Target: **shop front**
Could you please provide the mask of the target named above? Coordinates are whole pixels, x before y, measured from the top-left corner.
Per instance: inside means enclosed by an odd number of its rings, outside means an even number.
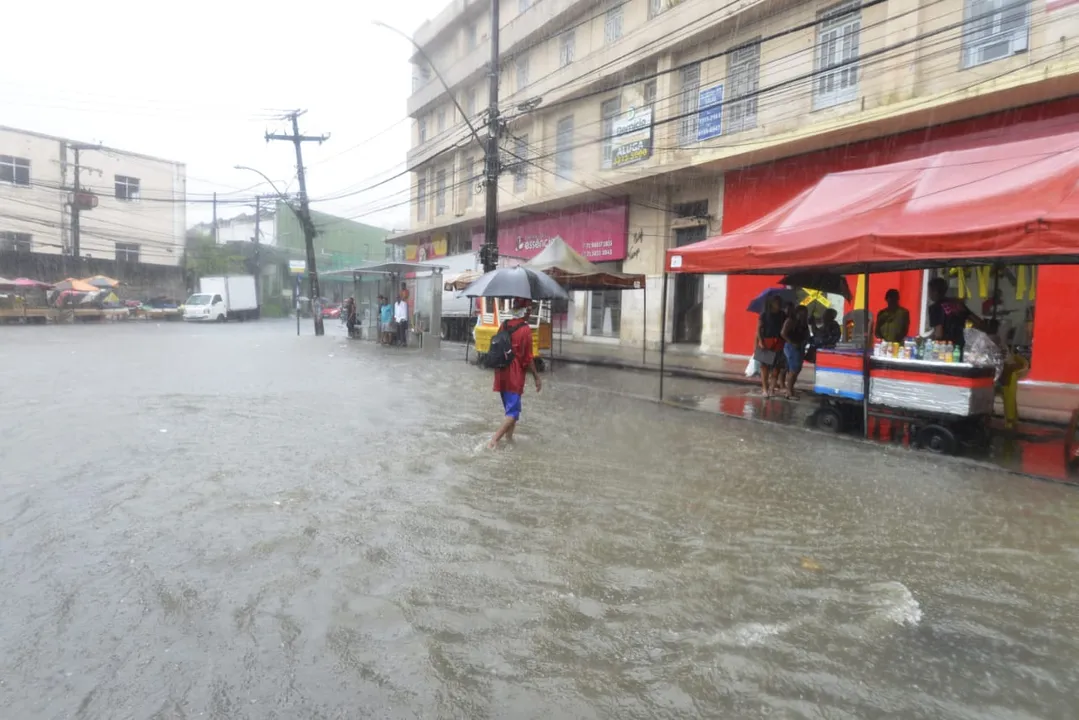
[[[507,259],[530,260],[544,250],[554,237],[560,237],[568,246],[605,271],[621,274],[626,255],[629,212],[628,198],[619,200],[588,204],[500,223],[498,242],[500,258]],[[569,302],[553,308],[552,326],[569,334],[600,339],[608,338],[618,340],[621,331],[622,295],[621,291],[574,291]],[[473,229],[472,246],[477,252],[484,242],[483,227]]]
[[[948,151],[992,146],[1007,142],[1063,134],[1079,126],[1079,98],[1069,98],[803,155],[726,173],[722,233],[729,233],[772,212],[812,186],[829,173],[862,169],[920,158]],[[1079,305],[1079,268],[1058,265],[1046,266],[1006,265],[874,274],[868,309],[873,316],[885,306],[884,293],[891,288],[900,291],[900,304],[909,310],[912,330],[927,327],[928,281],[937,274],[947,277],[952,296],[966,303],[970,310],[987,319],[995,317],[999,323],[1001,337],[1031,358],[1030,381],[1079,385],[1079,367],[1068,348],[1071,335],[1064,310]],[[723,353],[749,356],[753,351],[756,316],[743,310],[755,296],[778,282],[779,276],[733,275],[727,276]],[[841,318],[862,307],[853,303],[842,308]],[[850,288],[858,286],[858,276],[849,276]],[[1051,309],[1035,314],[1035,304]]]

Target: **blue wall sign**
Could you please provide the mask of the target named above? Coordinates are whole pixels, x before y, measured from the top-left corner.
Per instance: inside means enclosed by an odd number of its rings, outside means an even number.
[[[701,141],[720,136],[723,130],[722,124],[723,114],[724,85],[721,83],[709,88],[700,90],[699,95],[697,140]]]

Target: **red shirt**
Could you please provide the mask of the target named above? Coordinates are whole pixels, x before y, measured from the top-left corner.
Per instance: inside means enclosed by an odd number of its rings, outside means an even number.
[[[531,327],[527,331],[519,328],[528,326],[527,321],[521,319],[508,321],[507,325],[512,333],[511,342],[514,353],[514,357],[511,363],[505,368],[495,371],[493,390],[497,392],[509,392],[523,395],[526,377],[526,371],[533,363]]]

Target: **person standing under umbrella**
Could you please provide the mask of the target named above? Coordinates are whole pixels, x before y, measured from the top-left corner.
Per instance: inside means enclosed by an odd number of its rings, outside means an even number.
[[[533,361],[532,346],[533,340],[531,328],[528,322],[532,306],[531,299],[518,298],[513,301],[512,318],[506,321],[504,328],[509,332],[513,356],[508,365],[495,371],[493,387],[494,392],[498,392],[502,401],[504,413],[503,422],[488,444],[488,449],[495,449],[502,438],[512,443],[514,430],[520,418],[522,407],[522,397],[528,371],[533,377],[537,394],[541,391],[542,383]]]
[[[762,392],[766,397],[771,395],[778,378],[778,362],[783,349],[784,341],[781,335],[783,325],[786,319],[783,311],[781,298],[777,293],[768,297],[764,311],[759,316],[756,341],[756,350],[754,354],[761,366]]]

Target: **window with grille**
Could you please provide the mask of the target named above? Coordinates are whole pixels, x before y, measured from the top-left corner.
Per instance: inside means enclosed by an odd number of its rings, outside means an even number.
[[[555,156],[556,174],[558,179],[566,180],[571,177],[573,166],[573,154],[574,120],[572,115],[558,120],[556,131],[556,151]]]
[[[601,166],[606,169],[612,168],[613,152],[613,123],[621,111],[621,99],[619,95],[606,101],[601,106],[602,130],[602,155]]]
[[[643,90],[643,100],[645,105],[653,108],[657,98],[657,83],[655,80],[651,80],[644,83]]]
[[[757,125],[758,93],[760,69],[760,42],[755,42],[729,52],[727,64],[727,81],[726,90],[728,94],[726,109],[726,129],[730,133],[754,129]]]
[[[476,115],[476,91],[474,87],[465,92],[464,103],[463,103],[465,111],[470,119]]]
[[[968,68],[987,63],[1026,51],[1028,47],[1029,21],[1029,3],[1016,0],[965,0],[963,39],[963,67]]]
[[[116,175],[114,179],[115,197],[120,200],[127,201],[138,201],[140,198],[140,179],[126,176]]]
[[[661,14],[664,10],[666,5],[665,0],[648,0],[648,17],[653,18]]]
[[[32,235],[28,233],[12,232],[0,232],[0,252],[15,252],[28,253],[32,251]]]
[[[125,243],[117,242],[115,245],[115,261],[121,263],[139,263],[140,245],[135,243]]]
[[[574,61],[575,57],[575,31],[571,29],[565,32],[560,36],[559,67],[566,67]]]
[[[470,23],[465,29],[465,38],[466,52],[474,49],[477,45],[478,29],[476,25]]]
[[[436,174],[436,201],[435,212],[436,216],[444,215],[446,211],[446,169],[439,169]]]
[[[604,32],[605,43],[610,44],[615,42],[621,38],[623,33],[623,13],[622,6],[619,5],[608,10],[605,17]]]
[[[681,93],[679,109],[679,144],[684,145],[697,142],[699,114],[700,82],[700,63],[695,64],[682,68],[680,75],[681,79]]]
[[[427,210],[426,205],[427,197],[426,178],[421,175],[417,180],[417,220],[422,221],[426,220]]]
[[[529,82],[529,58],[526,54],[516,59],[516,85],[518,92],[526,88]]]
[[[528,135],[515,138],[514,151],[514,192],[524,192],[527,188],[528,166],[527,162],[528,154]]]
[[[854,100],[858,97],[858,69],[860,22],[860,4],[853,0],[819,12],[816,53],[816,75],[813,102],[814,109],[822,109]]]
[[[3,182],[21,186],[30,186],[30,159],[4,155],[0,155],[0,182]]]

